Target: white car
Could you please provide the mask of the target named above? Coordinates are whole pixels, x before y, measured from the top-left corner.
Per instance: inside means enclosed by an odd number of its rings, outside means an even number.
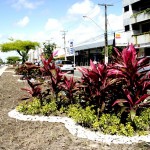
[[[70,71],[72,73],[74,73],[74,67],[73,63],[69,60],[56,60],[55,63],[55,65],[59,67],[61,71],[69,72]]]

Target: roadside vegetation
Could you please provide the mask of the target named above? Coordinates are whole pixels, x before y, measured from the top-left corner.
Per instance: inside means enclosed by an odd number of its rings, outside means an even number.
[[[81,80],[76,80],[72,77],[67,77],[64,72],[63,74],[53,61],[53,59],[56,54],[55,52],[47,59],[43,56],[41,57],[43,66],[36,66],[33,64],[26,63],[16,69],[16,74],[22,74],[29,84],[29,88],[21,88],[29,93],[29,96],[18,105],[16,109],[24,114],[29,114],[33,115],[37,114],[46,116],[53,115],[67,116],[72,118],[80,125],[95,131],[99,131],[105,134],[120,135],[130,136],[150,134],[150,100],[147,91],[150,87],[150,72],[143,69],[145,67],[149,65],[150,58],[144,58],[138,59],[136,51],[133,45],[123,49],[121,52],[115,48],[111,60],[113,61],[106,66],[104,63],[98,63],[96,66],[91,60],[89,69],[82,67],[78,68],[82,75]],[[31,82],[30,78],[33,78],[35,82]]]

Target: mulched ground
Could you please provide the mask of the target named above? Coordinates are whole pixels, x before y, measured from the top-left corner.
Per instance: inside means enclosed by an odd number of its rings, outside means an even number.
[[[18,103],[18,101],[25,93],[19,89],[22,87],[27,86],[26,83],[17,82],[18,77],[13,77],[13,73],[7,71],[12,71],[13,69],[12,68],[8,68],[2,75],[0,78],[0,150],[142,150],[140,149],[146,150],[150,149],[150,147],[145,143],[136,144],[128,145],[123,144],[121,145],[117,145],[113,144],[109,145],[105,143],[101,143],[88,140],[76,137],[69,133],[69,132],[64,126],[62,123],[56,123],[40,122],[22,121],[18,120],[8,117],[8,112],[15,108],[15,107]]]

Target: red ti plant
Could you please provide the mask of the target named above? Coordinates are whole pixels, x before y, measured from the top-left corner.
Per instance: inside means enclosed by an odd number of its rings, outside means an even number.
[[[40,99],[41,101],[42,92],[41,94],[42,90],[40,86],[42,83],[33,83],[29,80],[27,80],[28,84],[29,84],[30,88],[20,88],[23,90],[27,91],[32,97],[36,97]]]
[[[98,63],[97,66],[94,64],[92,60],[90,60],[90,69],[84,68],[79,68],[79,71],[82,73],[81,84],[85,86],[84,90],[85,92],[85,100],[89,100],[90,105],[94,105],[96,108],[97,113],[104,111],[105,107],[106,94],[108,90],[111,86],[114,83],[115,79],[108,82],[106,81],[108,80],[107,73],[107,67],[106,65],[102,63],[103,64]]]
[[[49,58],[48,60],[44,58],[44,56],[41,57],[43,65],[44,66],[40,68],[41,71],[43,76],[44,76],[45,78],[46,76],[49,81],[48,84],[49,82],[50,89],[53,94],[55,94],[56,98],[57,101],[58,94],[60,90],[59,85],[60,82],[62,81],[63,73],[62,74],[60,70],[57,66],[56,68],[54,61],[53,63],[53,58],[57,53],[58,52],[54,52]]]
[[[19,66],[16,70],[16,74],[18,74],[23,75],[22,79],[27,79],[36,78],[37,74],[38,76],[39,70],[39,66],[37,66],[34,64],[30,62],[25,62],[25,63]]]
[[[75,95],[78,90],[79,90],[78,85],[76,81],[74,81],[73,77],[68,77],[64,76],[64,78],[63,83],[60,84],[61,90],[65,92],[65,95],[68,99],[68,104],[75,104],[74,93]]]
[[[122,111],[126,111],[129,112],[132,118],[133,119],[136,114],[136,111],[140,108],[144,106],[148,106],[150,104],[148,103],[144,103],[144,100],[149,96],[146,92],[148,91],[146,90],[150,88],[150,83],[149,72],[143,68],[149,66],[149,63],[150,59],[146,57],[141,59],[138,59],[136,50],[132,44],[131,44],[121,52],[115,48],[115,51],[117,55],[115,59],[115,60],[114,64],[110,65],[109,64],[108,75],[109,77],[114,78],[122,79],[126,82],[125,83],[122,87],[122,91],[124,92],[124,98],[122,99],[118,98],[114,103],[112,106],[116,105],[117,104],[122,107]]]

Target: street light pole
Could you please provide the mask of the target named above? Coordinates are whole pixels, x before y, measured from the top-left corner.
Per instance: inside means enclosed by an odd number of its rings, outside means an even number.
[[[63,32],[64,45],[65,58],[65,60],[67,60],[66,53],[66,37],[65,39],[66,35],[66,32],[68,31],[60,31]]]
[[[88,16],[83,16],[83,18],[87,18],[91,20],[97,27],[102,29],[103,31],[104,29],[103,30],[101,26],[96,23],[93,19]]]

